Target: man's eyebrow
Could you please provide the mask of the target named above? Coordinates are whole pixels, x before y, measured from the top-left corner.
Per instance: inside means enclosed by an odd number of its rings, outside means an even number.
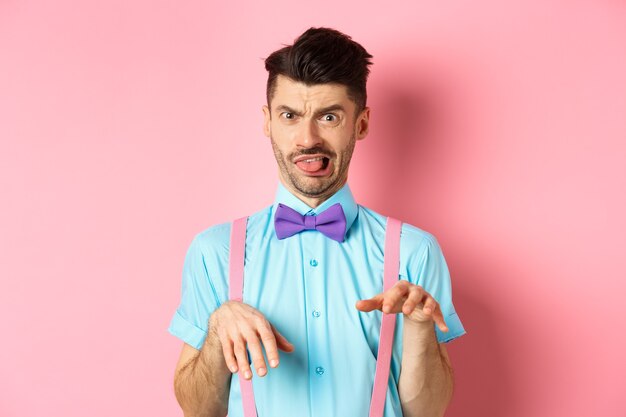
[[[285,112],[292,113],[299,116],[302,113],[285,105],[280,105],[276,107],[276,111],[281,112]]]
[[[320,109],[316,111],[316,115],[321,115],[334,112],[336,111],[340,111],[345,112],[345,108],[340,104],[335,104]]]

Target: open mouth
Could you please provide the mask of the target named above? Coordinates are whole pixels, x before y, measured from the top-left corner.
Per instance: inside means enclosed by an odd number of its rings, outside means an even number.
[[[302,157],[298,158],[295,162],[296,166],[302,171],[307,174],[315,176],[325,175],[329,169],[330,165],[330,158],[319,155],[321,156]]]

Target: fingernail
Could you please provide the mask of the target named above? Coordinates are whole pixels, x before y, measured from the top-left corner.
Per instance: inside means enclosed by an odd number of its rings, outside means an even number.
[[[257,369],[257,373],[259,376],[263,376],[265,375],[267,371],[266,368],[262,367]]]
[[[236,366],[231,366],[230,369],[232,373],[236,373],[238,369]]]
[[[389,313],[390,309],[391,308],[387,305],[384,305],[383,308],[383,312],[385,313]]]
[[[249,379],[253,376],[252,375],[251,371],[245,371],[244,375],[245,379]]]
[[[278,360],[274,360],[276,359],[270,361],[270,366],[273,367],[277,367],[278,365]]]

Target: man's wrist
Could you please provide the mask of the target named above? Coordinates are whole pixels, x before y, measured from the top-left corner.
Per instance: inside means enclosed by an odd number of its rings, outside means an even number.
[[[213,367],[221,362],[224,363],[224,367],[226,367],[223,357],[221,361],[217,360],[223,356],[221,344],[219,337],[214,329],[210,327],[208,331],[203,345],[200,350],[199,358],[198,358],[202,366],[206,369]]]
[[[424,342],[429,341],[436,340],[436,335],[434,325],[434,321],[431,320],[427,321],[416,321],[409,319],[405,317],[404,326],[405,338],[407,338],[407,341],[418,342]]]

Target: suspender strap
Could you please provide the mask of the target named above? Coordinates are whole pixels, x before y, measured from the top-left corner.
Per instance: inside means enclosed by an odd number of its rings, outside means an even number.
[[[242,302],[243,298],[243,285],[246,235],[247,217],[243,217],[234,221],[232,225],[230,239],[229,272],[229,299]],[[243,404],[244,417],[256,417],[256,411],[252,384],[252,380],[246,380],[240,371],[239,379]]]
[[[247,217],[237,219],[233,222],[231,230],[230,241],[229,268],[229,299],[242,302],[243,297],[243,280],[244,270],[245,248],[246,229],[247,223]]]
[[[396,319],[396,314],[387,314],[383,313],[380,333],[378,353],[372,397],[370,408],[370,417],[382,417],[384,412],[385,400],[387,391]],[[400,262],[399,252],[400,244],[401,222],[392,218],[388,218],[386,229],[384,260],[384,278],[383,287],[384,291],[388,290],[397,282]]]

